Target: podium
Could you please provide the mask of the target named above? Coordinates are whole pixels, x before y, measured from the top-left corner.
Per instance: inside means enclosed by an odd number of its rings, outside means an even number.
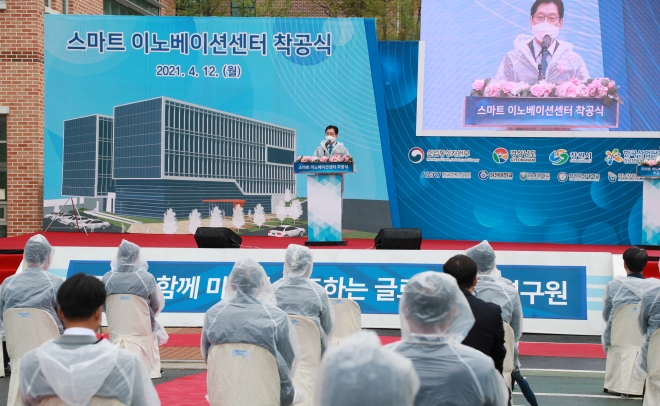
[[[308,240],[305,245],[310,246],[333,246],[346,245],[346,241],[342,239],[342,225],[343,187],[344,175],[356,172],[355,164],[349,163],[306,163],[296,162],[294,166],[294,174],[307,174],[307,190],[308,230]]]
[[[642,241],[641,245],[656,246],[660,246],[660,166],[637,166],[637,174],[643,181],[642,236]]]

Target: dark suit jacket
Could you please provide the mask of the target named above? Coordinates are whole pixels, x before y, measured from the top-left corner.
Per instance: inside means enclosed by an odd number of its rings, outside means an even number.
[[[472,293],[465,289],[461,289],[465,295],[475,318],[475,322],[472,328],[462,343],[479,351],[489,356],[493,359],[496,368],[501,374],[503,370],[503,362],[506,354],[506,350],[504,344],[504,332],[500,306],[492,303],[486,302],[472,295]]]

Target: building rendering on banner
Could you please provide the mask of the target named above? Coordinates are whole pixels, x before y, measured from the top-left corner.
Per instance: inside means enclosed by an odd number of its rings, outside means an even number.
[[[271,209],[271,196],[285,194],[286,188],[295,194],[296,187],[293,167],[295,144],[295,130],[163,97],[115,106],[113,119],[102,117],[114,125],[112,145],[112,179],[114,183],[114,211],[118,214],[142,217],[161,218],[166,209],[171,208],[180,215],[185,215],[195,209],[202,210],[208,206],[202,200],[225,199],[246,200],[245,206],[249,209],[260,203],[268,213]],[[66,123],[80,123],[81,132],[93,134],[92,125],[86,122],[89,117],[65,121],[65,153],[63,158],[65,173],[71,180],[63,183],[63,195],[84,196],[101,196],[91,182],[100,178],[101,172],[68,173],[67,168],[74,170],[90,160],[93,151],[89,141],[93,136],[88,135],[83,144],[76,132],[66,132]],[[67,154],[67,145],[84,144],[83,155]],[[81,186],[65,188],[65,184]],[[76,180],[76,176],[85,180]]]

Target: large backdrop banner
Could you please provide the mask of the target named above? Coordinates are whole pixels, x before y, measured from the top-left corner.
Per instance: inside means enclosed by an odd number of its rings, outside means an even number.
[[[331,124],[339,127],[339,141],[345,144],[359,171],[345,178],[345,228],[355,233],[372,232],[391,224],[380,137],[388,135],[378,122],[384,120],[382,97],[375,97],[372,70],[378,71],[374,20],[365,19],[320,19],[45,16],[45,164],[44,227],[74,230],[81,221],[87,230],[138,233],[193,233],[198,226],[227,226],[244,233],[263,234],[279,225],[290,235],[306,234],[307,206],[306,175],[294,175],[293,162],[299,156],[311,155],[325,140],[325,127]],[[80,218],[75,218],[72,202],[78,206]]]

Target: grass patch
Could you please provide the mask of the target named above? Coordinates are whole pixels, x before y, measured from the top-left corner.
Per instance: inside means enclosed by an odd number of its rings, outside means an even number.
[[[342,234],[343,238],[362,239],[371,239],[373,240],[377,235],[377,233],[358,231],[354,231],[352,232],[344,233]]]

